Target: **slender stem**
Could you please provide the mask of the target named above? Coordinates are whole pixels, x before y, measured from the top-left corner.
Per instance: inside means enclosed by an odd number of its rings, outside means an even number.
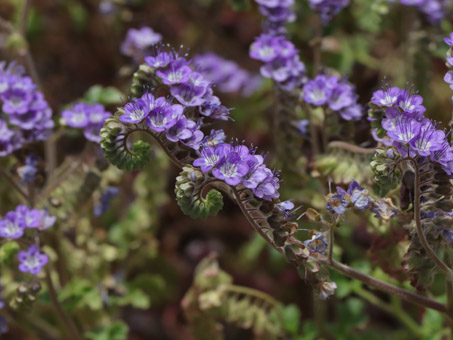
[[[30,8],[31,0],[24,0],[23,2],[23,6],[22,6],[19,20],[18,27],[18,32],[23,36],[25,36],[27,25],[28,13]]]
[[[49,269],[46,267],[46,281],[51,299],[54,306],[56,310],[57,314],[61,321],[65,326],[68,333],[73,340],[83,340],[83,338],[80,334],[75,324],[71,318],[67,314],[64,310],[59,301],[57,295],[55,288],[53,284]]]
[[[329,227],[329,245],[328,260],[331,264],[333,261],[333,252],[335,237],[335,235],[336,221],[334,217],[334,221]]]
[[[303,101],[303,105],[307,114],[307,117],[309,121],[310,137],[310,139],[312,151],[313,156],[318,156],[316,155],[320,154],[320,150],[318,132],[316,127],[313,123],[313,117],[312,110],[309,104]]]
[[[277,246],[273,240],[258,226],[256,224],[252,217],[247,210],[247,209],[241,200],[240,195],[235,187],[234,189],[233,187],[233,191],[236,201],[240,208],[243,214],[246,218],[255,231],[259,233],[266,241],[268,243],[275,249],[279,252],[283,254],[284,254],[284,252],[282,248]]]
[[[417,234],[424,249],[434,262],[443,272],[447,274],[447,280],[451,280],[452,276],[452,272],[448,265],[442,261],[431,247],[428,242],[423,231],[421,220],[421,205],[420,200],[421,196],[420,189],[420,171],[417,162],[412,158],[405,158],[400,161],[408,161],[412,163],[414,168],[415,173],[414,184],[414,214],[416,226]]]
[[[433,309],[443,313],[447,312],[446,308],[443,304],[425,297],[408,291],[372,277],[338,262],[334,260],[330,264],[326,258],[320,258],[319,262],[330,267],[335,270],[351,278],[356,279],[368,285],[391,295],[395,295],[406,301],[419,305],[423,307]]]
[[[376,152],[375,148],[363,148],[355,145],[340,141],[333,141],[328,144],[329,147],[335,148],[339,148],[347,150],[355,153],[366,154],[375,154]]]
[[[315,77],[318,73],[321,67],[322,63],[321,46],[322,48],[323,31],[322,20],[320,15],[318,15],[317,19],[315,36],[311,42],[310,43],[311,46],[313,51],[313,76]]]
[[[5,169],[0,168],[0,174],[15,188],[25,201],[28,201],[28,196],[25,192],[14,179]]]
[[[380,299],[375,295],[361,287],[357,287],[353,289],[353,292],[368,302],[384,311],[389,314],[397,318],[403,324],[408,328],[415,337],[420,338],[423,336],[423,331],[411,317],[405,313],[405,311],[401,308],[401,304],[399,300],[396,296],[391,296],[392,305],[385,302]]]

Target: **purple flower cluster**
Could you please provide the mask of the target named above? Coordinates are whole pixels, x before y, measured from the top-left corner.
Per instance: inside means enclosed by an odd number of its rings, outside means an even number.
[[[346,209],[349,207],[353,207],[359,211],[363,211],[367,209],[370,205],[372,203],[372,199],[369,195],[368,190],[361,187],[359,185],[356,181],[352,181],[349,186],[347,190],[345,190],[341,187],[337,187],[337,192],[329,197],[328,201],[326,206],[328,210],[340,215],[345,213]]]
[[[262,15],[268,19],[269,25],[269,29],[280,31],[280,29],[285,23],[294,22],[296,18],[294,11],[292,7],[294,4],[294,0],[254,0],[259,6],[259,10]]]
[[[349,5],[350,0],[309,0],[309,4],[312,10],[319,12],[324,23],[328,22],[335,16],[345,7]]]
[[[426,15],[429,21],[435,24],[439,23],[445,16],[448,11],[448,9],[451,4],[451,0],[400,0],[400,3],[403,5],[416,7],[422,12]],[[390,2],[394,2],[394,0],[389,0]]]
[[[145,62],[155,71],[155,74],[163,84],[168,86],[171,96],[185,108],[192,108],[203,116],[215,119],[225,120],[229,120],[229,109],[222,105],[219,98],[213,95],[212,83],[201,73],[194,70],[193,63],[185,57],[180,56],[176,51],[166,52],[168,51],[160,51],[153,56],[149,56],[145,58]],[[186,127],[186,121],[182,121],[178,126],[178,132],[182,129],[197,130],[199,125],[189,120]],[[180,137],[177,139],[184,139],[187,137]],[[188,135],[186,130],[185,135]]]
[[[225,93],[240,93],[244,96],[249,96],[255,92],[260,87],[262,78],[258,75],[253,74],[241,68],[236,62],[222,58],[213,52],[208,53],[196,55],[193,59],[194,67],[207,79],[216,85],[218,90]]]
[[[343,119],[348,120],[359,120],[363,114],[362,107],[357,103],[358,97],[353,86],[345,80],[337,77],[320,74],[316,78],[305,83],[302,94],[301,95],[304,101],[315,106],[324,106],[333,111],[338,112]]]
[[[381,124],[386,133],[389,138],[386,142],[387,145],[393,145],[405,157],[413,157],[417,156],[425,157],[429,157],[431,161],[439,163],[448,175],[453,175],[453,149],[448,142],[446,133],[442,130],[438,129],[438,124],[423,116],[426,109],[422,104],[424,99],[421,96],[396,87],[387,88],[374,92],[371,102],[381,107],[385,112],[385,116]]]
[[[263,77],[272,79],[284,89],[290,91],[299,86],[305,81],[305,66],[303,62],[299,60],[298,51],[293,44],[282,35],[276,35],[264,33],[255,39],[250,48],[250,57],[254,59],[259,60],[265,63],[260,69],[261,74]]]
[[[199,158],[194,161],[193,165],[200,168],[205,173],[211,173],[214,177],[223,181],[230,185],[236,186],[240,184],[253,191],[254,195],[265,200],[271,200],[279,197],[279,185],[280,181],[277,173],[270,170],[264,164],[264,157],[256,154],[256,149],[247,147],[243,145],[234,145],[227,143],[221,143],[214,146],[207,145],[202,147],[199,152]]]
[[[95,143],[99,143],[101,139],[99,133],[106,119],[112,115],[106,111],[103,105],[99,104],[94,104],[92,105],[84,103],[77,103],[70,108],[62,112],[62,118],[64,123],[69,126],[75,128],[83,128],[84,132],[85,138]]]
[[[173,142],[179,142],[196,150],[198,149],[203,138],[203,133],[200,129],[201,122],[196,122],[186,117],[184,113],[184,107],[179,104],[172,104],[166,97],[155,97],[150,93],[146,93],[140,98],[136,98],[124,106],[124,113],[119,119],[124,123],[137,124],[142,122],[152,130],[158,133],[164,132],[167,139]]]
[[[153,29],[149,27],[143,27],[139,29],[129,29],[126,36],[125,40],[121,43],[121,51],[124,55],[138,59],[143,58],[146,54],[147,50],[154,45],[162,41],[162,35],[153,31]]]
[[[21,238],[24,234],[26,229],[31,229],[44,230],[50,228],[55,223],[56,217],[48,215],[47,210],[31,209],[24,205],[18,205],[15,210],[7,213],[4,218],[0,218],[0,236],[5,238],[16,239]]]
[[[5,156],[20,148],[23,144],[47,139],[50,134],[54,124],[52,120],[52,112],[42,93],[38,89],[30,77],[26,76],[23,68],[14,63],[8,65],[4,62],[0,62],[0,101],[1,105],[0,120],[0,156]]]
[[[24,234],[26,229],[33,229],[41,231],[50,228],[55,223],[56,217],[48,215],[47,210],[31,209],[24,205],[18,205],[15,210],[7,213],[4,218],[0,219],[0,236],[9,239],[20,239]],[[23,272],[29,272],[32,274],[36,274],[40,272],[42,268],[48,261],[47,255],[40,253],[38,246],[32,245],[25,251],[20,251],[18,254],[18,258],[20,262],[19,269]]]
[[[452,57],[453,49],[453,33],[450,33],[450,35],[448,38],[444,38],[445,43],[450,47],[448,51],[446,59],[448,68],[449,68],[449,71],[445,74],[444,81],[449,84],[450,88],[453,89],[453,55]],[[453,102],[453,98],[452,96],[452,100]]]

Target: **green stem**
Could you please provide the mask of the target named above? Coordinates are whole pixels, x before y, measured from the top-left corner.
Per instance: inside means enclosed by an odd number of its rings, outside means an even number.
[[[28,201],[28,196],[25,192],[14,179],[5,169],[0,168],[0,174],[15,188],[22,198],[26,201]]]
[[[64,310],[58,299],[58,298],[51,276],[50,272],[48,268],[46,268],[46,281],[50,297],[60,320],[65,326],[66,330],[70,336],[74,340],[83,340],[83,338],[80,334],[75,324],[71,318],[67,314]]]
[[[400,300],[395,296],[391,295],[392,305],[386,303],[370,292],[366,290],[361,287],[355,287],[353,290],[354,293],[368,302],[384,311],[389,314],[395,317],[403,324],[407,327],[416,338],[420,338],[424,335],[422,330],[412,318],[408,315],[404,311],[401,307]]]

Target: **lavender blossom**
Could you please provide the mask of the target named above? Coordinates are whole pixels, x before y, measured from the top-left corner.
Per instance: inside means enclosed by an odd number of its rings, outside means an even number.
[[[23,236],[25,227],[19,223],[17,213],[13,211],[11,211],[6,214],[4,218],[0,219],[0,236],[6,238],[18,239],[19,238]]]
[[[43,266],[47,263],[49,259],[47,255],[43,253],[41,253],[39,248],[35,245],[31,245],[26,251],[20,251],[18,254],[18,258],[20,262],[19,270],[23,272],[28,272],[35,275],[42,271]]]
[[[125,39],[121,45],[121,51],[124,55],[138,59],[146,55],[146,51],[152,46],[162,41],[162,35],[153,31],[153,29],[149,27],[143,27],[139,29],[129,29]]]
[[[349,0],[309,0],[309,4],[312,9],[320,13],[323,22],[326,23],[328,22],[335,16],[344,8],[349,5]]]

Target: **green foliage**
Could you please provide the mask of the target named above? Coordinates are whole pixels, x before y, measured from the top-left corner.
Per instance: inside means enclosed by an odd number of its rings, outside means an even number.
[[[202,196],[202,191],[206,181],[203,173],[199,170],[191,166],[185,166],[179,176],[176,178],[175,191],[177,202],[183,213],[195,219],[200,218],[204,219],[210,216],[215,216],[223,208],[223,199],[222,194],[218,191],[213,189],[209,191],[205,197]]]
[[[369,165],[370,155],[357,152],[340,147],[331,146],[325,154],[319,155],[316,158],[314,166],[318,173],[324,177],[330,177],[334,183],[347,184],[354,180],[362,184],[373,184],[373,176]]]
[[[111,163],[119,168],[119,169],[131,171],[143,168],[150,160],[152,153],[150,145],[147,143],[142,141],[138,141],[133,144],[132,149],[129,149],[127,142],[129,134],[134,131],[132,130],[127,131],[119,120],[118,113],[113,117],[107,119],[100,133],[101,137],[101,141],[100,143],[105,156]]]
[[[256,290],[231,284],[231,277],[220,269],[214,256],[208,256],[197,267],[193,285],[184,298],[182,304],[191,329],[195,337],[200,340],[223,339],[221,323],[227,323],[243,329],[251,329],[258,339],[278,339],[284,335],[284,324],[279,303],[270,296]]]
[[[85,335],[88,339],[95,340],[126,340],[128,332],[128,326],[124,322],[116,321],[111,324],[106,326],[99,327],[92,331],[87,332]]]
[[[90,87],[86,93],[85,92],[84,98],[86,102],[92,104],[99,103],[104,105],[108,105],[121,104],[121,98],[126,97],[119,90],[112,86],[104,87],[100,85],[95,85]]]
[[[16,255],[20,249],[19,245],[17,242],[13,241],[9,241],[1,246],[0,249],[0,266],[3,264],[9,263],[14,260]]]

